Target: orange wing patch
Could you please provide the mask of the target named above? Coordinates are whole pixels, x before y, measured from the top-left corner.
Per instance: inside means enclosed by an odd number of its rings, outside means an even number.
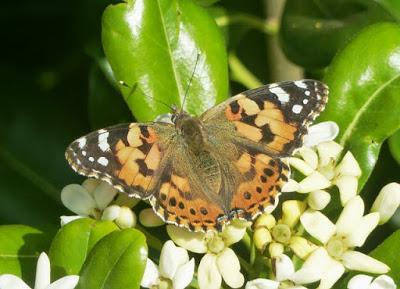
[[[242,181],[238,186],[236,191],[233,196],[231,202],[232,213],[237,217],[248,220],[252,220],[260,213],[268,209],[272,210],[275,204],[275,200],[280,193],[282,184],[287,181],[288,170],[287,166],[278,159],[273,159],[265,154],[259,153],[252,157],[248,152],[244,152],[236,163],[237,168],[244,176],[248,176],[246,180]]]

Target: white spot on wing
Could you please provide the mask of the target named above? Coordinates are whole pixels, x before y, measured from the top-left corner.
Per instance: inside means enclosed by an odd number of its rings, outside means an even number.
[[[306,96],[309,96],[311,94],[309,90],[306,90],[305,93]]]
[[[94,158],[93,157],[89,157],[89,161],[92,162],[94,161]]]
[[[83,156],[87,156],[85,155],[87,154],[85,150],[84,150],[81,152]]]
[[[98,158],[97,162],[102,165],[105,166],[109,165],[108,164],[108,159],[104,157],[99,157],[101,158]]]
[[[284,102],[289,102],[289,94],[283,90],[283,89],[278,86],[279,87],[274,87],[270,88],[270,91],[275,94],[276,94],[279,100],[279,101]]]
[[[103,152],[107,151],[110,147],[108,140],[109,132],[108,132],[105,130],[99,130],[99,134],[98,139],[99,147]]]
[[[297,104],[292,107],[292,111],[297,114],[299,114],[303,108],[303,106]]]
[[[308,99],[303,99],[303,104],[306,104],[310,101]]]
[[[82,137],[77,140],[79,148],[81,148],[81,149],[85,146],[87,141],[86,138],[87,137]]]
[[[307,88],[307,86],[303,81],[299,80],[300,81],[294,81],[294,83],[297,87],[305,89]]]

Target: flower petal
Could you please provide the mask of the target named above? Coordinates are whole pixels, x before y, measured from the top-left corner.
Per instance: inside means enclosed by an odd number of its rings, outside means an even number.
[[[189,285],[193,278],[195,264],[194,259],[193,257],[190,261],[180,266],[177,271],[173,279],[172,280],[174,289],[183,289],[187,287]]]
[[[367,275],[359,274],[350,279],[347,286],[348,289],[358,289],[362,288],[369,289],[370,284],[373,279],[373,277]]]
[[[376,227],[378,225],[379,219],[380,218],[379,213],[375,212],[376,213],[371,213],[363,217],[359,223],[357,227],[355,227],[353,231],[348,235],[347,241],[349,246],[354,247],[362,247],[365,242],[367,238],[370,234]]]
[[[244,277],[240,270],[240,263],[238,258],[233,250],[229,248],[225,248],[217,257],[217,264],[220,274],[221,272],[222,277],[227,285],[232,288],[237,288],[241,287],[244,283]]]
[[[320,173],[316,171],[313,172],[313,173],[305,178],[299,183],[299,187],[298,192],[301,193],[307,193],[312,191],[325,189],[331,185],[330,181],[324,176]]]
[[[50,283],[50,261],[46,253],[42,252],[39,256],[37,263],[36,271],[35,284],[34,289],[45,289]]]
[[[304,161],[313,169],[311,170],[316,170],[318,166],[318,157],[317,153],[313,150],[309,148],[304,146],[305,147],[300,148],[298,152],[299,152]]]
[[[30,288],[23,280],[16,276],[11,274],[2,274],[4,275],[0,275],[0,288],[3,289],[30,289]]]
[[[358,225],[361,221],[364,213],[364,203],[360,196],[356,196],[346,204],[339,217],[336,223],[336,229],[338,235],[347,235],[351,233]]]
[[[292,228],[297,224],[301,215],[305,210],[307,206],[304,202],[296,200],[289,200],[282,203],[282,222]]]
[[[345,206],[349,200],[351,200],[353,197],[357,195],[358,185],[358,178],[354,176],[350,176],[344,175],[336,178],[334,183],[337,186],[340,193],[340,198],[342,206]]]
[[[339,128],[338,126],[335,122],[331,121],[325,121],[327,122],[322,122],[311,126],[308,128],[308,132],[306,136],[305,134],[304,141],[304,146],[311,147],[327,141],[331,141],[336,138],[339,132]]]
[[[73,216],[61,216],[60,219],[60,223],[61,227],[75,220],[80,219],[85,217],[83,216],[75,215]]]
[[[392,278],[386,275],[380,275],[382,276],[378,276],[372,283],[369,288],[370,289],[396,289],[397,287],[395,283]]]
[[[207,244],[205,238],[205,233],[201,232],[192,232],[184,228],[172,225],[168,225],[167,230],[168,234],[173,241],[180,246],[192,252],[197,253],[207,253]]]
[[[178,247],[169,239],[163,246],[161,251],[159,265],[159,269],[160,275],[164,277],[172,280],[179,266],[189,261],[188,252],[183,248]]]
[[[278,289],[280,282],[279,282],[272,280],[260,278],[259,278],[247,282],[245,288],[246,289]]]
[[[336,228],[334,224],[324,215],[321,212],[312,210],[309,209],[302,215],[300,219],[303,226],[308,233],[318,240],[324,244],[326,244],[331,237],[335,234]]]
[[[332,141],[327,141],[329,142],[325,142],[318,144],[317,149],[319,157],[319,165],[320,167],[324,167],[330,165],[334,165],[341,152],[343,149],[343,147],[337,143]]]
[[[357,177],[361,176],[361,169],[357,161],[349,150],[345,155],[342,160],[337,166],[335,170],[336,174],[338,175],[342,175],[353,176]]]
[[[387,265],[369,256],[359,252],[355,251],[346,251],[342,256],[342,262],[345,267],[350,270],[354,270],[364,272],[379,274],[383,274],[387,273],[390,269]]]
[[[74,289],[77,285],[79,281],[79,276],[77,275],[70,275],[61,278],[57,280],[48,286],[46,289]]]
[[[246,227],[244,226],[236,225],[234,221],[232,223],[224,227],[224,228],[220,235],[223,239],[226,246],[229,246],[240,241],[244,236],[246,232]]]
[[[145,269],[141,282],[141,286],[147,288],[149,288],[156,283],[159,277],[159,274],[157,266],[154,263],[151,259],[147,258],[146,266]]]
[[[384,224],[393,216],[397,209],[400,205],[400,184],[396,183],[389,183],[382,188],[378,195],[378,196],[373,204],[371,211],[374,212],[379,212],[380,216],[380,220],[379,224]]]
[[[333,259],[331,259],[331,261],[324,273],[320,283],[317,289],[330,289],[340,278],[343,274],[344,274],[345,270],[344,266],[339,262]]]
[[[221,275],[217,266],[217,256],[213,254],[205,254],[202,258],[199,265],[198,272],[198,276],[197,274],[199,286],[202,289],[219,289],[221,285],[222,281]]]
[[[315,210],[323,210],[329,203],[331,199],[331,195],[327,192],[323,190],[319,190],[311,192],[310,192],[307,198],[307,202],[310,207]]]
[[[322,247],[320,247],[313,252],[306,260],[300,269],[290,278],[294,283],[299,284],[307,284],[315,282],[321,279],[331,261],[331,259],[326,250]]]
[[[95,208],[96,204],[93,198],[90,194],[85,188],[80,185],[76,184],[71,184],[64,187],[61,192],[61,198],[62,202],[68,209],[77,214],[86,216],[90,215]]]
[[[289,280],[292,275],[294,274],[295,270],[294,265],[292,261],[287,255],[283,254],[279,256],[278,256],[273,259],[274,264],[273,268],[275,268],[275,279],[278,281],[282,281]]]
[[[96,187],[96,188],[93,193],[93,196],[96,203],[98,209],[102,210],[108,206],[111,203],[118,192],[119,191],[107,183],[103,181]]]
[[[152,208],[145,208],[147,209],[143,209],[139,214],[139,220],[142,225],[146,227],[157,227],[162,225],[165,224],[163,220],[154,212]]]
[[[289,179],[282,187],[281,191],[284,192],[293,192],[298,190],[299,188],[299,183],[292,179]]]
[[[296,170],[300,172],[304,175],[307,176],[311,175],[314,171],[313,168],[308,165],[304,160],[295,157],[291,157],[287,159],[291,168],[295,168]]]

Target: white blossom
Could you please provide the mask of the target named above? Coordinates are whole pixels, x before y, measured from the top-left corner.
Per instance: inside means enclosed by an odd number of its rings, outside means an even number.
[[[366,275],[361,274],[354,276],[349,282],[347,288],[350,289],[396,289],[397,287],[395,283],[392,278],[386,275],[382,275],[377,277],[378,278],[373,279],[373,277]]]
[[[50,262],[48,257],[45,253],[41,253],[37,261],[36,274],[34,289],[71,289],[75,288],[79,280],[79,276],[75,275],[71,275],[63,277],[57,280],[52,283],[50,283],[51,274],[50,269]],[[0,275],[0,288],[3,289],[31,289],[23,280],[18,277],[14,275],[8,274]]]
[[[145,271],[140,285],[145,288],[176,289],[183,289],[188,286],[193,278],[194,270],[194,260],[193,258],[189,260],[188,252],[183,248],[178,247],[169,239],[163,246],[161,251],[159,264],[158,268],[149,258],[147,261]]]
[[[374,212],[378,212],[380,215],[380,219],[379,223],[382,224],[386,223],[393,215],[396,211],[400,205],[400,184],[396,183],[390,183],[383,187],[378,196],[373,204],[371,211]]]

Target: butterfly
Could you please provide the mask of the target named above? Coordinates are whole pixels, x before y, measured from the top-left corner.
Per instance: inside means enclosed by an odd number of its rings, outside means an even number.
[[[295,149],[300,147],[308,126],[325,107],[328,97],[328,86],[316,80],[299,80],[271,84],[243,92],[207,110],[199,117],[194,117],[181,110],[172,114],[171,123],[163,122],[137,123],[122,124],[95,131],[74,141],[66,150],[66,159],[75,171],[85,176],[101,179],[109,183],[120,191],[137,198],[149,200],[154,210],[165,222],[185,227],[193,231],[222,230],[223,226],[235,218],[245,219],[250,221],[264,211],[272,211],[275,206],[282,187],[289,177],[289,169],[282,159],[291,155]]]

